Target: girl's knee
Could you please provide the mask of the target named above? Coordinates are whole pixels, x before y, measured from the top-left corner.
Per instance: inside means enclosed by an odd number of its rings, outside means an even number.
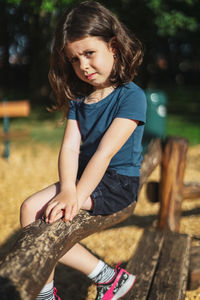
[[[49,201],[52,199],[59,193],[60,187],[59,183],[58,182],[50,186],[38,192],[37,192],[26,199],[22,204],[20,210],[20,219],[22,227],[26,226],[37,219],[41,218],[42,217],[47,206]]]
[[[28,225],[36,220],[37,210],[37,209],[34,204],[34,196],[31,196],[25,200],[22,204],[20,208],[20,218],[21,226],[24,227]]]
[[[25,214],[31,212],[32,208],[31,199],[33,197],[30,197],[28,198],[21,204],[20,211],[21,214]]]

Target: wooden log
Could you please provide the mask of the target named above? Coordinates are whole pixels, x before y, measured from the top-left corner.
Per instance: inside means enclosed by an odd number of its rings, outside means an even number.
[[[144,155],[141,171],[140,186],[142,187],[144,183],[146,183],[149,176],[153,171],[160,163],[162,158],[162,154],[161,141],[160,139],[155,139],[150,142],[148,149],[147,154]]]
[[[167,229],[173,231],[179,231],[181,212],[181,207],[183,196],[182,192],[183,188],[183,180],[186,162],[186,156],[189,144],[187,140],[183,138],[177,138],[173,137],[167,139],[164,145],[161,166],[161,179],[159,187],[160,210],[159,213],[158,228],[163,229]]]
[[[30,111],[30,104],[28,100],[20,100],[18,101],[12,101],[4,102],[0,102],[0,117],[5,117],[3,116],[12,117],[25,117],[29,115]]]
[[[182,194],[183,200],[188,199],[193,199],[200,198],[200,182],[188,182],[183,184]],[[149,201],[154,203],[155,202],[159,202],[159,182],[153,181],[151,181],[147,183],[146,192],[146,196]]]
[[[190,244],[191,240],[189,236],[171,232],[167,232],[169,233],[165,233],[164,242],[159,260],[159,264],[155,274],[154,280],[151,287],[148,297],[148,300],[161,300],[165,299],[184,300],[187,285],[187,281],[189,264]]]
[[[80,241],[87,236],[93,233],[114,225],[124,220],[132,215],[135,205],[134,203],[121,211],[110,216],[91,216],[87,211],[81,211],[73,220],[71,224],[67,224],[60,220],[52,224],[46,224],[43,220],[38,220],[22,230],[21,236],[5,258],[0,266],[0,291],[2,300],[6,300],[10,299],[15,300],[23,299],[28,300],[34,300],[46,281],[57,261],[61,257],[76,243]],[[151,159],[156,156],[154,154],[155,143],[151,143],[149,150],[145,156],[142,166],[141,176],[147,178],[160,161],[157,159]],[[145,181],[142,177],[140,188]],[[8,297],[12,294],[11,298]]]
[[[184,183],[183,192],[183,199],[191,199],[200,198],[200,182],[186,182],[188,183]]]
[[[147,299],[157,265],[163,243],[163,233],[159,231],[153,231],[146,229],[143,234],[140,240],[137,248],[135,253],[131,259],[130,259],[128,264],[126,268],[129,272],[136,275],[136,280],[133,287],[130,291],[124,298],[124,300],[140,300]]]
[[[192,247],[191,248],[190,255],[190,259],[189,272],[188,285],[187,289],[190,290],[194,290],[200,287],[200,246],[194,246]]]

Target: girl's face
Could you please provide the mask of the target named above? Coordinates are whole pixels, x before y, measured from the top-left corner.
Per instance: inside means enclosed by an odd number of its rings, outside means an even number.
[[[110,44],[105,42],[101,39],[97,37],[91,37],[87,37],[67,44],[66,49],[66,54],[76,74],[81,80],[90,84],[96,89],[108,88],[111,84],[109,81],[109,77],[113,68],[114,60],[115,49],[112,48]]]

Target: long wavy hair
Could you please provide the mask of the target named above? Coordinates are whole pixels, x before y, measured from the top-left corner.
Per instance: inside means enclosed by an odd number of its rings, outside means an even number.
[[[112,72],[109,79],[111,83],[116,86],[122,85],[131,81],[137,73],[138,68],[143,59],[143,50],[141,42],[137,39],[135,35],[131,34],[124,24],[121,23],[113,13],[98,2],[94,1],[85,1],[66,11],[60,20],[56,28],[52,44],[52,48],[50,60],[49,80],[53,90],[57,97],[57,102],[53,109],[58,110],[62,109],[65,113],[68,107],[68,103],[67,99],[71,100],[75,100],[90,93],[93,90],[91,85],[79,79],[75,73],[71,64],[67,59],[65,51],[66,44],[82,38],[91,36],[99,38],[108,43],[112,40],[114,44],[113,46],[116,50],[116,56]]]

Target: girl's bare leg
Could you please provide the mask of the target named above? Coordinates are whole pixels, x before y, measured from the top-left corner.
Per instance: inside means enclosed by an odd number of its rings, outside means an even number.
[[[41,218],[48,203],[52,199],[59,193],[60,189],[59,183],[58,182],[34,194],[24,201],[21,207],[20,218],[21,226],[24,227],[35,221],[37,219]],[[64,264],[82,272],[87,275],[92,272],[92,271],[96,266],[98,262],[98,259],[82,246],[79,244],[75,244],[59,261]],[[92,206],[92,202],[91,198],[88,198],[84,205],[83,209],[89,210]],[[54,270],[53,270],[47,282],[48,283],[52,281],[54,276]]]

